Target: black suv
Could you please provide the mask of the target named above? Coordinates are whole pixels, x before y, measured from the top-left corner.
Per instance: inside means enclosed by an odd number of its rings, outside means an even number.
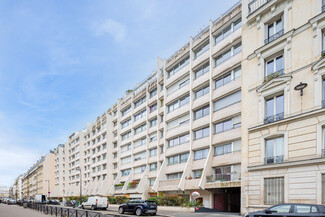
[[[121,204],[119,207],[119,213],[122,214],[125,212],[131,212],[137,215],[138,216],[142,216],[140,215],[145,214],[156,215],[157,211],[157,206],[154,201],[144,200],[130,200],[130,201],[124,204]]]
[[[291,203],[287,203],[289,204],[279,204],[263,210],[246,214],[245,217],[265,217],[270,216],[268,217],[285,216],[300,217],[307,216],[305,217],[321,216],[325,217],[325,207],[321,205],[305,204]]]

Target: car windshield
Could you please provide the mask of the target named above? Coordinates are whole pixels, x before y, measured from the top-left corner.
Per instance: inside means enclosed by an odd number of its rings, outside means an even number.
[[[269,210],[273,211],[271,212],[280,213],[289,213],[290,211],[291,205],[287,204],[282,204],[284,205],[278,205],[270,208]]]

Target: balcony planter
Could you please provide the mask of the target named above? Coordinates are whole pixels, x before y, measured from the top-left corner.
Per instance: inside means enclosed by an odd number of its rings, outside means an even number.
[[[283,70],[279,70],[279,71],[273,73],[266,76],[265,75],[264,81],[265,83],[273,79],[274,78],[279,77],[277,76],[283,75]]]
[[[124,186],[124,183],[118,183],[120,184],[116,184],[113,186]]]
[[[128,187],[131,189],[133,189],[137,187],[139,183],[139,181],[137,180],[133,180],[133,181],[128,183]]]

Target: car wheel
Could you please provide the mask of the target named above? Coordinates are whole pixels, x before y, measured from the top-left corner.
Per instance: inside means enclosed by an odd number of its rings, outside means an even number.
[[[151,216],[155,216],[157,214],[155,213],[151,213]]]
[[[81,209],[84,209],[84,206],[82,204]]]
[[[91,210],[95,210],[95,207],[93,206],[91,206]]]
[[[124,214],[124,210],[123,207],[120,207],[118,211],[119,211],[120,214]]]
[[[136,210],[136,214],[137,216],[141,216],[142,215],[142,211],[141,208],[137,208]]]

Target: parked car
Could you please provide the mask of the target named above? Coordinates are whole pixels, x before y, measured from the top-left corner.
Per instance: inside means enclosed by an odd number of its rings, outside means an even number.
[[[50,200],[49,199],[48,204],[56,205],[60,205],[59,201],[57,200]]]
[[[258,216],[262,217],[271,216],[273,217],[278,216],[306,216],[310,217],[317,216],[321,216],[325,217],[325,208],[323,205],[303,204],[293,203],[290,203],[286,204],[279,204],[271,207],[264,210],[259,211],[246,214],[245,217],[251,217]]]
[[[132,213],[137,215],[138,216],[142,216],[140,215],[145,214],[156,215],[157,211],[157,206],[154,201],[146,200],[130,200],[129,202],[120,205],[118,210],[120,214],[123,214],[125,212],[132,212]]]
[[[16,200],[12,199],[8,199],[7,202],[8,205],[15,204],[16,204]]]
[[[72,207],[76,207],[77,206],[77,202],[73,200],[71,201],[69,201],[65,202],[64,206]]]
[[[94,196],[92,197],[88,197],[83,203],[82,201],[81,208],[84,209],[93,209],[91,210],[98,209],[107,209],[108,207],[108,199],[105,197]]]

